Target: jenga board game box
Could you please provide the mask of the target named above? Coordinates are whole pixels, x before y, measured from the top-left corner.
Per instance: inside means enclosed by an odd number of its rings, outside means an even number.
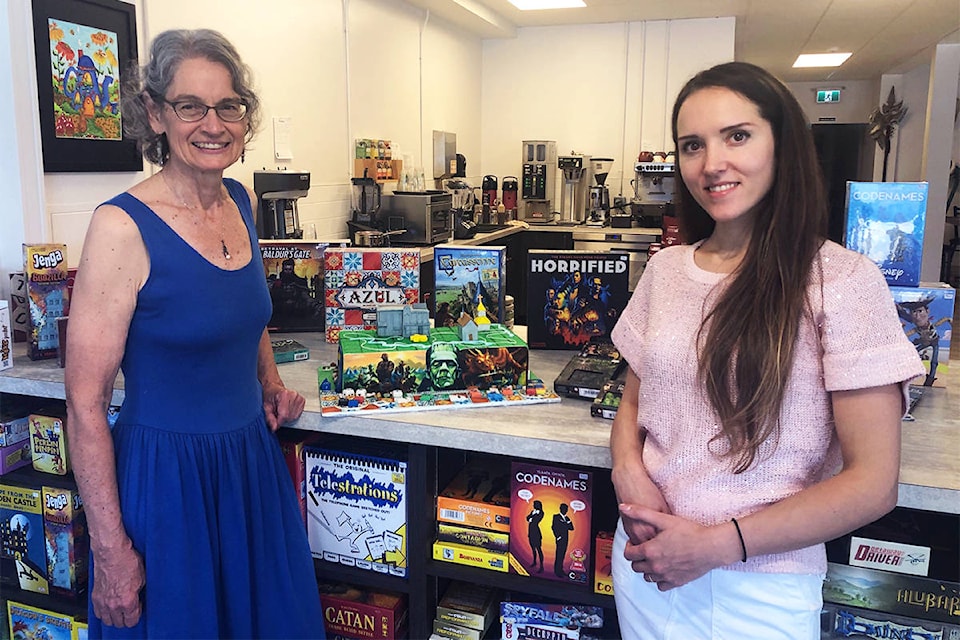
[[[278,440],[300,504],[301,513],[305,523],[307,518],[306,477],[304,454],[306,447],[317,443],[322,436],[319,432],[307,431],[284,427],[277,431]]]
[[[13,364],[12,348],[13,342],[13,328],[10,320],[9,303],[5,300],[0,300],[0,371],[7,369],[12,368]]]
[[[86,526],[86,518],[79,493],[75,490],[44,486],[42,490],[44,525],[46,541],[48,575],[52,592],[75,597],[86,590],[89,564],[89,542]]]
[[[65,244],[23,244],[23,254],[26,292],[29,312],[27,316],[28,330],[28,356],[33,360],[56,358],[59,341],[57,318],[67,316],[69,308],[68,273]]]
[[[43,519],[42,498],[40,489],[22,487],[9,484],[0,484],[0,564],[3,580],[17,583],[20,589],[45,594],[49,593]]]
[[[324,274],[323,255],[328,243],[305,240],[273,240],[261,239],[258,243],[273,308],[268,327],[271,331],[324,331]]]
[[[65,614],[23,604],[10,600],[6,602],[9,625],[9,639],[14,640],[71,640],[73,631],[74,620],[72,616]]]
[[[947,375],[950,364],[950,354],[956,290],[943,283],[923,283],[918,287],[889,286],[900,320],[906,335],[915,346],[926,370],[927,374],[914,380],[913,384],[928,386],[945,387]]]
[[[433,299],[435,323],[436,327],[453,326],[463,312],[476,318],[478,301],[482,301],[488,319],[493,323],[504,324],[503,312],[506,287],[506,248],[493,246],[480,247],[448,244],[434,246],[435,287]]]
[[[629,299],[629,253],[617,251],[602,252],[573,250],[565,251],[532,249],[528,252],[527,277],[527,305],[528,343],[530,348],[578,350],[593,338],[608,337]]]
[[[37,471],[59,475],[66,475],[69,469],[68,456],[68,448],[66,442],[65,417],[52,411],[30,414],[30,438],[33,455],[33,466]]]
[[[612,551],[614,532],[601,531],[596,534],[594,553],[594,592],[600,594],[609,595],[613,595],[612,562]]]
[[[407,599],[405,595],[341,584],[320,583],[320,597],[324,620],[324,626],[327,637],[341,637],[362,640],[399,640],[406,637],[408,614]]]
[[[510,534],[510,462],[503,458],[490,456],[475,456],[468,460],[465,465],[437,496],[437,523],[445,523]],[[448,542],[462,542],[464,541],[444,540]]]
[[[593,478],[591,472],[519,460],[511,462],[511,503],[510,532],[511,572],[558,581],[586,584],[589,580],[590,554],[594,542],[591,531]]]
[[[345,330],[376,330],[376,308],[381,305],[413,304],[420,301],[420,249],[390,249],[330,247],[324,252],[325,312],[326,341],[330,343],[338,342],[339,332]]]

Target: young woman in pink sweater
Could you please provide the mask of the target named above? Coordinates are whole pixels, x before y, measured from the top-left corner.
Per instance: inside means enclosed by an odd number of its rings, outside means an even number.
[[[918,356],[901,329],[891,297],[879,269],[866,258],[825,239],[827,208],[813,142],[802,109],[787,88],[766,71],[745,63],[726,63],[699,73],[679,92],[672,119],[679,172],[678,207],[684,243],[653,255],[612,337],[631,368],[611,437],[613,478],[622,514],[614,545],[614,583],[621,630],[625,638],[694,640],[743,639],[818,639],[822,580],[827,567],[823,543],[880,517],[896,505],[901,422],[907,381],[924,372]]]

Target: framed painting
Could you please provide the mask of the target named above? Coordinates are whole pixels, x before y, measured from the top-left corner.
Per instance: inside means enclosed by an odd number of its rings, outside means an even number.
[[[117,0],[32,0],[33,20],[44,172],[117,172],[142,170],[143,162],[136,141],[124,136],[120,96],[128,89],[123,80],[130,64],[137,56],[137,39],[135,5]]]

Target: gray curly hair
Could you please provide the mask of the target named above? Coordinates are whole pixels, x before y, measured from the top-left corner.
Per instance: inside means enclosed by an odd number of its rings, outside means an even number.
[[[153,164],[163,166],[169,157],[169,145],[164,134],[156,134],[150,124],[149,112],[147,108],[146,95],[155,101],[163,99],[179,66],[184,60],[192,58],[204,58],[223,65],[231,74],[233,89],[247,107],[246,117],[248,126],[245,142],[249,142],[258,130],[260,122],[260,102],[252,87],[252,75],[250,69],[241,59],[233,45],[219,32],[208,29],[186,30],[166,30],[156,36],[152,43],[147,64],[141,68],[135,60],[128,74],[131,89],[123,93],[121,109],[125,134],[136,140],[145,158]]]

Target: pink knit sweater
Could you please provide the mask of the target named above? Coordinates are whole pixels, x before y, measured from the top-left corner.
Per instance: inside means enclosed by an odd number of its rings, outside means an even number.
[[[906,382],[924,372],[917,353],[901,328],[889,290],[877,267],[863,256],[828,241],[821,249],[823,284],[821,303],[820,272],[815,263],[808,295],[818,322],[802,319],[795,358],[781,410],[779,440],[764,443],[754,464],[742,474],[733,474],[731,460],[718,456],[721,441],[707,444],[720,430],[719,421],[697,379],[695,337],[706,311],[724,286],[728,275],[703,271],[694,262],[695,245],[672,246],[652,256],[632,297],[611,337],[639,379],[638,426],[647,431],[643,452],[643,463],[674,513],[708,526],[753,513],[838,472],[841,462],[830,400],[830,391],[864,388]],[[785,553],[753,557],[725,568],[738,570],[789,573],[825,573],[826,561],[823,544]]]

